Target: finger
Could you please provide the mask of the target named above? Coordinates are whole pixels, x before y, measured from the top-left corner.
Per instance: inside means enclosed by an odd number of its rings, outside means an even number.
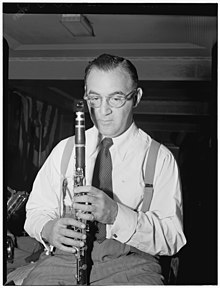
[[[71,246],[72,247],[70,247],[60,244],[59,246],[57,245],[56,247],[61,250],[65,252],[71,253],[75,254],[73,253],[76,253],[76,248]]]
[[[73,208],[77,210],[79,210],[85,212],[93,212],[95,210],[94,207],[95,209],[94,205],[83,204],[77,203],[73,203]]]
[[[62,243],[64,245],[70,246],[78,248],[82,247],[86,244],[84,242],[79,240],[66,237],[60,237],[60,243]]]
[[[59,244],[56,245],[57,248],[65,252],[71,253],[75,254],[80,248],[75,246],[69,245],[67,245],[59,243]]]
[[[94,221],[95,219],[95,218],[94,214],[90,213],[87,213],[77,212],[77,217],[83,220],[90,221]]]
[[[85,240],[86,238],[86,234],[84,233],[80,233],[82,232],[75,231],[71,229],[63,229],[63,231],[61,231],[62,235],[63,236],[71,238],[80,239]]]
[[[85,227],[85,224],[75,219],[71,218],[62,218],[63,222],[62,220],[62,223],[64,227],[67,226],[73,226],[83,229],[85,229],[86,225]]]
[[[92,185],[88,185],[86,186],[80,186],[74,187],[74,193],[84,193],[82,192],[86,193],[90,192],[95,193],[93,194],[99,193],[100,190],[95,187],[91,186]]]
[[[75,202],[80,203],[90,203],[90,198],[86,195],[81,195],[83,196],[76,195],[78,196],[74,196],[72,199],[72,202],[75,203]]]
[[[83,193],[84,192],[85,193],[90,191],[92,186],[86,185],[82,186],[78,186],[74,187],[74,193]]]
[[[73,197],[72,202],[73,200],[73,203],[77,202],[78,203],[94,203],[96,201],[97,197],[96,198],[93,194],[92,196],[90,193],[85,195],[80,195],[80,196],[78,195]]]

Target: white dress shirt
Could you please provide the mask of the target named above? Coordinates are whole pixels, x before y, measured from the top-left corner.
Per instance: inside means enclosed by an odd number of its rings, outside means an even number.
[[[112,174],[113,190],[114,198],[118,203],[118,212],[115,221],[112,225],[106,225],[107,238],[111,238],[135,247],[142,251],[154,255],[172,255],[179,251],[185,244],[186,240],[183,231],[182,201],[181,188],[178,169],[176,162],[172,154],[165,146],[161,145],[158,154],[153,184],[154,188],[154,192],[149,211],[145,213],[141,212],[142,201],[143,203],[145,168],[146,162],[151,141],[151,137],[139,128],[133,123],[126,132],[117,137],[113,138],[113,144],[110,149],[113,169]],[[27,214],[25,225],[25,229],[30,236],[35,238],[46,246],[41,237],[41,232],[45,224],[50,220],[62,216],[63,204],[68,206],[71,205],[71,198],[73,194],[73,179],[75,163],[75,150],[74,148],[67,168],[66,175],[61,175],[60,169],[62,156],[67,140],[67,138],[58,144],[53,150],[40,170],[34,182],[32,191],[26,206]],[[95,160],[98,152],[98,148],[100,141],[100,136],[97,129],[94,127],[86,131],[86,185],[91,185]],[[64,200],[62,193],[62,183],[65,176],[68,182],[68,191]]]

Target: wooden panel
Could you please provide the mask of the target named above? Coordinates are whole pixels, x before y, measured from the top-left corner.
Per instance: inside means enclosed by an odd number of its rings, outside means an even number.
[[[136,67],[139,75],[139,80],[162,80],[168,81],[172,80],[179,81],[187,81],[210,80],[211,76],[211,59],[208,57],[157,57],[138,57],[130,59]],[[84,70],[88,63],[92,59],[82,58],[81,59],[72,57],[42,57],[18,58],[14,57],[9,59],[9,79],[55,79],[59,80],[61,79],[65,80],[82,79],[84,78]]]
[[[209,115],[209,104],[205,102],[191,101],[170,101],[150,100],[143,100],[145,101],[141,101],[141,102],[135,110],[135,114],[159,115],[184,115],[205,116]]]
[[[150,134],[151,131],[155,131],[172,132],[186,132],[186,131],[191,133],[194,132],[201,130],[201,125],[200,125],[197,123],[191,123],[187,121],[183,123],[174,121],[172,122],[144,122],[137,121],[137,123],[138,127],[139,127],[145,131]]]

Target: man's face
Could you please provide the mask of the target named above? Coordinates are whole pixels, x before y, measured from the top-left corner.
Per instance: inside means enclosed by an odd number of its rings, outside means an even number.
[[[94,68],[89,74],[87,78],[86,85],[86,92],[88,96],[92,95],[101,96],[102,98],[102,105],[98,108],[93,108],[88,105],[89,110],[91,118],[94,124],[102,135],[108,137],[117,137],[129,128],[133,120],[133,99],[126,101],[122,107],[118,108],[110,107],[106,100],[109,95],[113,95],[119,92],[125,95],[132,91],[132,81],[129,74],[121,68],[118,67],[109,71],[105,71]]]

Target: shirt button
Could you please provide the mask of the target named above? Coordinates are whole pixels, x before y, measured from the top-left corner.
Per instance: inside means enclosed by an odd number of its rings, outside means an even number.
[[[115,234],[113,234],[113,237],[115,238],[119,237]]]

